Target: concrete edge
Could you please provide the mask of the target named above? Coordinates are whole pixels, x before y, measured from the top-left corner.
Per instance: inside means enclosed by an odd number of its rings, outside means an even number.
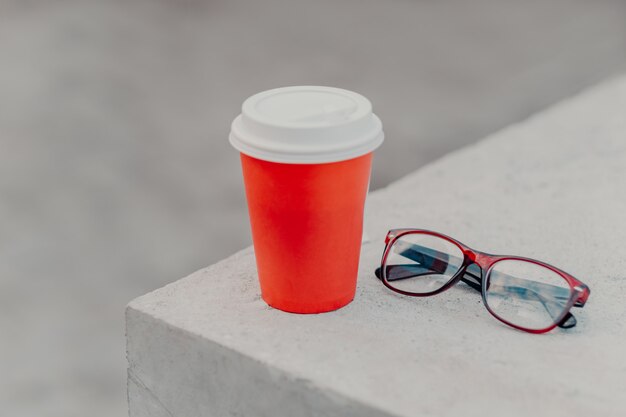
[[[328,388],[303,377],[276,366],[243,354],[228,346],[210,340],[199,334],[175,326],[160,318],[155,317],[129,304],[125,310],[126,344],[127,370],[127,392],[129,411],[129,416],[136,417],[131,411],[131,382],[148,392],[154,409],[159,409],[168,415],[172,415],[168,408],[147,384],[141,376],[142,372],[131,362],[129,344],[129,321],[138,320],[151,323],[157,326],[161,326],[174,334],[178,333],[180,337],[186,337],[192,340],[201,340],[204,347],[209,346],[212,350],[220,352],[220,358],[235,358],[251,364],[253,368],[266,370],[276,378],[289,382],[288,386],[290,390],[299,393],[305,393],[316,398],[314,404],[324,404],[334,406],[339,414],[318,414],[318,410],[311,410],[315,416],[325,416],[366,417],[370,416],[383,417],[398,417],[398,415],[373,405]],[[270,380],[268,386],[272,385]],[[246,369],[250,368],[249,364]]]
[[[491,133],[476,141],[451,151],[423,165],[416,170],[402,177],[383,187],[377,189],[369,193],[368,197],[376,197],[381,194],[400,186],[405,182],[411,180],[422,172],[435,168],[443,161],[456,158],[469,149],[486,146],[486,144],[497,140],[503,135],[508,136],[514,134],[521,128],[527,129],[528,125],[540,122],[545,118],[550,119],[554,118],[553,113],[567,111],[567,107],[578,105],[583,98],[606,94],[606,90],[617,90],[622,89],[626,92],[626,75],[622,72],[617,72],[595,84],[590,85],[581,88],[571,95],[563,98],[515,122],[501,128]]]

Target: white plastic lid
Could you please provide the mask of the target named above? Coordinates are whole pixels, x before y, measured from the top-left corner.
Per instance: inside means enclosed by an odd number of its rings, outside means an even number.
[[[229,138],[231,144],[239,151],[255,158],[274,162],[291,163],[325,163],[351,159],[368,153],[380,146],[384,138],[381,121],[372,112],[371,102],[361,95],[344,89],[316,86],[295,86],[269,90],[253,95],[242,104],[242,113],[233,121]]]

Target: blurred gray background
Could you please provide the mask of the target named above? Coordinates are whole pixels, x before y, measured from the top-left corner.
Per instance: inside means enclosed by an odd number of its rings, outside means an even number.
[[[237,154],[227,143],[229,126],[244,98],[263,89],[296,84],[332,85],[354,90],[370,98],[384,123],[387,140],[376,156],[371,188],[378,188],[454,149],[470,143],[601,80],[626,69],[626,1],[609,0],[411,1],[407,0],[175,1],[51,1],[0,0],[0,416],[125,416],[124,306],[129,300],[216,261],[251,243]]]

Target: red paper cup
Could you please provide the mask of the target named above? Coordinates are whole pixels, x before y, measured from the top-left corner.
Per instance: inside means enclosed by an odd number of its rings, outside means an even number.
[[[354,298],[362,234],[363,212],[370,173],[372,154],[368,154],[345,161],[321,164],[289,164],[264,161],[242,154],[241,158],[256,258],[263,299],[270,305],[285,311],[304,313],[316,313],[338,309],[347,304]]]
[[[354,299],[361,245],[364,205],[368,189],[373,151],[383,140],[381,123],[372,112],[370,102],[360,95],[344,90],[325,87],[290,87],[261,93],[250,98],[244,103],[242,115],[234,120],[230,140],[240,153],[262,298],[272,307],[295,313],[319,313],[338,309]]]

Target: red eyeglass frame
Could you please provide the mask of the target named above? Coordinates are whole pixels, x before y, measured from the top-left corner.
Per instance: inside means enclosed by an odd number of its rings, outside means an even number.
[[[480,278],[481,292],[483,303],[490,314],[503,323],[517,329],[531,333],[538,334],[549,332],[559,325],[570,312],[572,307],[583,307],[591,293],[588,286],[573,276],[547,263],[535,259],[517,256],[503,255],[495,255],[475,250],[455,239],[440,233],[422,229],[402,228],[389,230],[385,239],[385,248],[381,262],[381,276],[379,277],[385,286],[395,292],[408,296],[423,297],[435,295],[445,291],[459,282],[465,275],[469,266],[476,263],[484,274],[484,278]],[[492,268],[496,263],[505,260],[519,260],[532,263],[549,269],[565,279],[570,287],[570,296],[563,313],[556,319],[552,325],[542,329],[529,329],[510,322],[498,316],[489,306],[486,299],[486,288]],[[455,245],[462,251],[464,259],[462,265],[449,281],[440,288],[434,291],[426,293],[413,293],[394,288],[387,280],[383,273],[390,250],[397,239],[409,234],[425,234],[446,240]]]

